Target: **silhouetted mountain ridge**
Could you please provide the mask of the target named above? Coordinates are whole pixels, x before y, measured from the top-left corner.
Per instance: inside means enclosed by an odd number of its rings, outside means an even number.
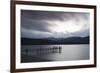
[[[32,38],[34,39],[30,38],[21,38],[21,44],[24,45],[40,45],[53,44],[89,44],[89,36],[85,37],[75,37],[61,38],[44,38],[36,39]]]

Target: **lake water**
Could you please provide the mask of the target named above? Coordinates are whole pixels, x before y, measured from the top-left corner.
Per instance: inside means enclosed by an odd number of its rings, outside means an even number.
[[[55,61],[65,61],[80,60],[88,60],[89,58],[89,53],[90,49],[89,48],[89,44],[84,44],[86,45],[82,44],[78,45],[74,44],[76,45],[22,45],[21,48],[21,61],[22,63],[33,62],[40,62]]]

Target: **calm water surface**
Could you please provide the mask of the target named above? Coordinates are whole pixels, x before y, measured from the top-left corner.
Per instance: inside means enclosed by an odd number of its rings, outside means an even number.
[[[88,44],[82,45],[83,44],[79,45],[22,45],[21,50],[21,62],[25,63],[28,62],[39,62],[54,61],[64,61],[79,60],[85,60],[89,59],[89,45]],[[55,48],[56,46],[56,50]],[[60,46],[60,50],[59,48]]]

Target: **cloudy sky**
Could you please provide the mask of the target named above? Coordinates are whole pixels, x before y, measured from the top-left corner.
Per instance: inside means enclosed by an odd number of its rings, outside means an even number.
[[[90,20],[89,17],[90,17],[89,14],[90,13],[84,13],[80,12],[82,13],[76,12],[63,12],[47,11],[42,11],[26,10],[21,10],[21,37],[30,38],[46,38],[50,37],[59,38],[64,38],[69,37],[78,36],[82,37],[89,36],[89,27],[90,23],[89,23],[90,21],[88,20]]]

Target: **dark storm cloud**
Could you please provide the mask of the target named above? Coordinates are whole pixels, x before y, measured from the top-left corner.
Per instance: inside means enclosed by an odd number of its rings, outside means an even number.
[[[77,12],[79,13],[75,12],[58,12],[54,11],[56,12],[50,11],[39,11],[25,10],[21,10],[21,15],[24,17],[22,18],[26,17],[30,19],[37,20],[53,20],[51,21],[55,20],[53,21],[58,20],[62,21],[60,20],[65,21],[66,21],[73,18],[73,17],[78,18],[76,17],[82,16],[83,18],[83,19],[87,20],[88,19],[88,15],[87,17],[88,13],[83,13]]]
[[[22,28],[21,31],[21,37],[34,38],[44,38],[53,37],[54,35],[53,34],[49,32],[37,31],[24,28]]]
[[[63,14],[55,12],[52,13],[51,11],[44,11],[46,12],[42,11],[34,11],[22,10],[21,13],[22,11],[22,16],[25,17],[35,20],[63,20],[62,14],[63,16],[64,14],[63,12]]]
[[[50,32],[49,28],[47,27],[52,26],[46,22],[42,20],[35,20],[23,17],[22,18],[21,22],[22,20],[21,24],[23,25],[21,25],[23,28],[35,30],[39,31]]]
[[[21,35],[22,37],[33,38],[37,38],[52,37],[63,37],[78,36],[85,36],[89,35],[89,13],[83,13],[75,12],[77,13],[73,12],[62,12],[46,11],[41,11],[25,10],[21,10]],[[66,33],[55,33],[57,32],[52,33],[53,29],[55,29],[54,26],[56,27],[55,22],[57,21],[61,22],[65,22],[69,21],[70,20],[73,22],[75,22],[75,25],[80,25],[78,26],[83,25],[83,29],[79,32],[80,31],[73,33],[68,33],[70,34]],[[69,27],[64,27],[67,28]],[[86,33],[83,33],[84,32]]]

